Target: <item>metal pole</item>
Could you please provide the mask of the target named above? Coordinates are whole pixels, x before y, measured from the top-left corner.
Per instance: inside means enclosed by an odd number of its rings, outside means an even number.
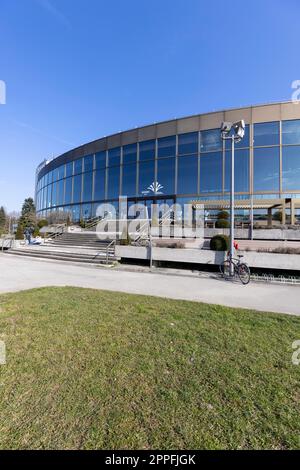
[[[254,221],[253,206],[253,194],[251,194],[251,202],[250,219],[250,239],[253,240],[253,225]]]
[[[235,188],[234,173],[234,166],[235,154],[234,156],[235,149],[235,145],[234,134],[231,138],[232,144],[231,165],[231,184],[230,205],[230,257],[233,258],[234,256],[234,218],[235,220],[234,212],[235,196],[234,192]],[[232,277],[234,274],[233,264],[230,265],[231,272],[230,273]]]

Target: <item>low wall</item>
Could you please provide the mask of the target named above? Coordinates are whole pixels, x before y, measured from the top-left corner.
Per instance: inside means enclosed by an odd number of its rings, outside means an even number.
[[[216,252],[208,250],[159,248],[153,246],[152,257],[153,261],[165,261],[172,262],[219,265],[224,260],[225,256],[225,252]],[[274,269],[299,270],[300,272],[300,255],[288,254],[262,253],[252,252],[241,252],[244,256],[243,260],[251,267]],[[150,248],[130,246],[122,246],[116,245],[116,254],[117,258],[137,259],[141,259],[145,260],[150,259]]]
[[[253,239],[258,240],[300,240],[300,229],[272,229],[253,229]],[[211,238],[216,235],[219,234],[229,235],[229,229],[204,229],[204,234],[205,238]],[[249,229],[235,229],[235,239],[249,239]]]

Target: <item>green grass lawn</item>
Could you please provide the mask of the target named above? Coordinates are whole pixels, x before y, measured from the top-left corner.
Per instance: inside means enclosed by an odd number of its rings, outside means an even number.
[[[265,314],[204,304],[76,288],[45,288],[0,296],[0,339],[5,339],[7,350],[7,365],[0,366],[0,448],[95,449],[155,449],[229,449],[269,448],[282,449],[300,447],[299,390],[300,366],[292,365],[292,342],[300,338],[300,318],[271,314]]]

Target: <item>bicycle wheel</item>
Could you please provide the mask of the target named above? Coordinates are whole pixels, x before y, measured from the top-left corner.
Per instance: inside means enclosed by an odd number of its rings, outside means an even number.
[[[249,266],[244,263],[242,263],[237,266],[237,273],[240,280],[244,285],[248,284],[250,281],[250,271]]]
[[[225,261],[221,263],[219,267],[221,275],[226,279],[230,277],[230,270],[231,262],[229,260],[225,260]]]

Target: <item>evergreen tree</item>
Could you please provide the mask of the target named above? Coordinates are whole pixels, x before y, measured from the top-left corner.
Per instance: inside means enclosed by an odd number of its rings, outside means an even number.
[[[37,224],[36,211],[33,199],[31,198],[27,198],[24,202],[22,208],[21,215],[19,219],[16,237],[18,239],[22,239],[23,237],[24,230],[28,229],[32,229],[32,233],[36,228]]]
[[[5,210],[3,206],[1,206],[0,209],[0,233],[3,233],[5,231],[7,218]]]

